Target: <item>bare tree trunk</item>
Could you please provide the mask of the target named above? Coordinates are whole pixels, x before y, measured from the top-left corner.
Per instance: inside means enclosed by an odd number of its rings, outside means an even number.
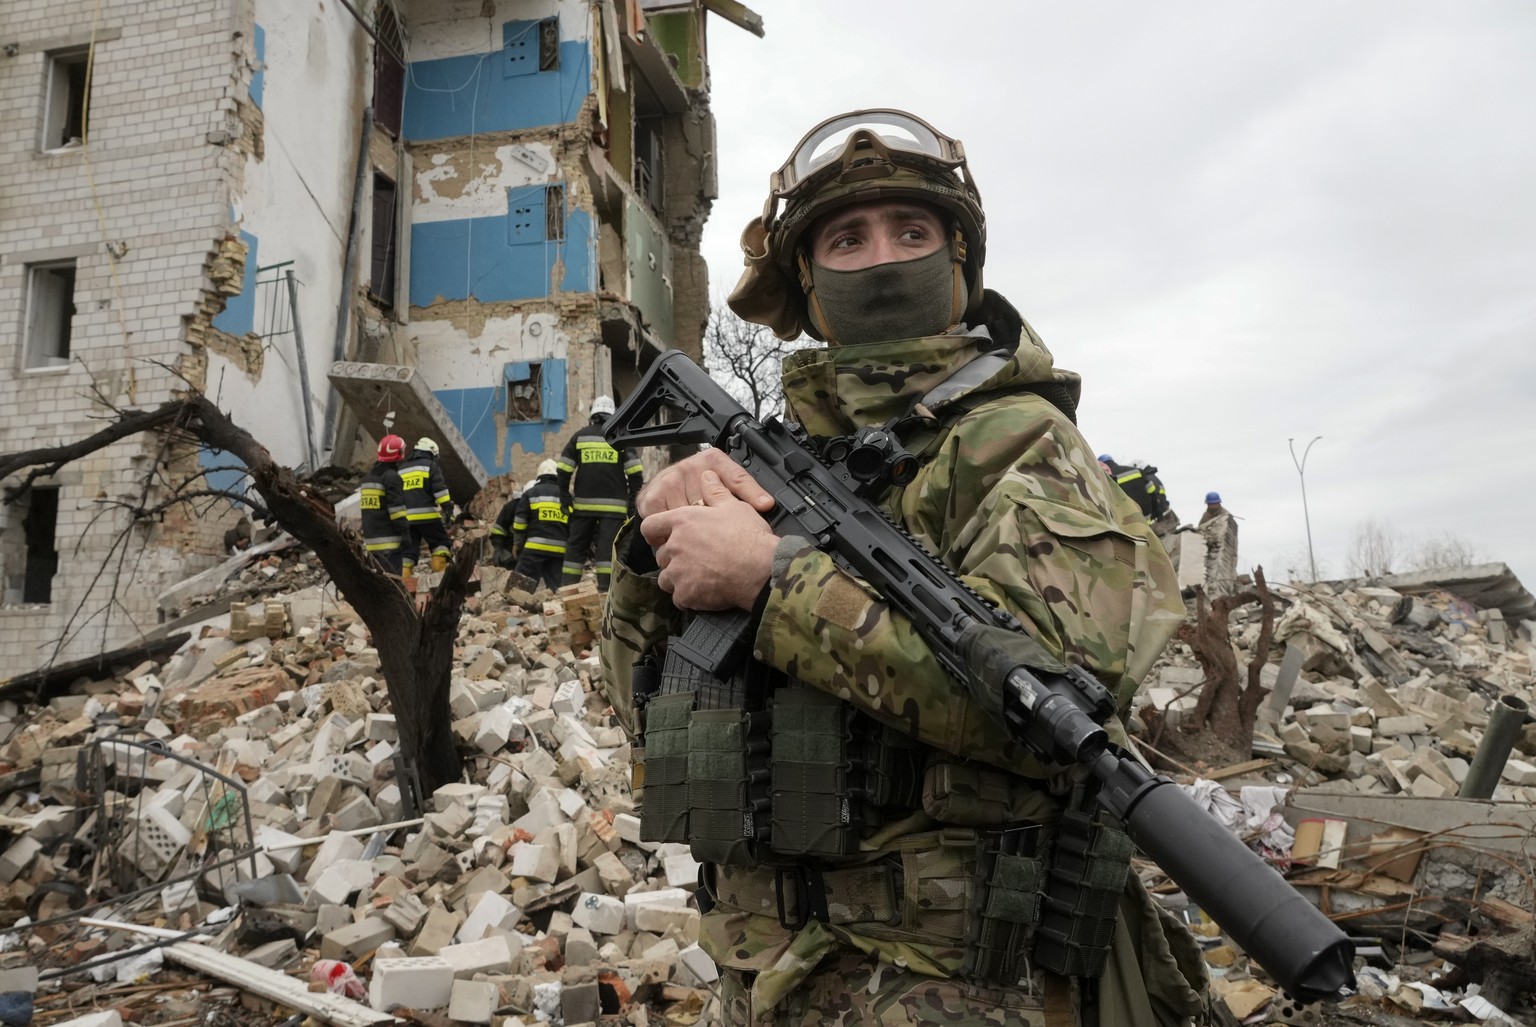
[[[1258,598],[1253,592],[1220,597],[1208,603],[1203,588],[1196,587],[1196,623],[1184,622],[1176,636],[1191,647],[1206,676],[1196,706],[1187,722],[1180,725],[1187,731],[1194,731],[1208,726],[1236,746],[1241,745],[1239,703],[1240,693],[1238,661],[1232,647],[1228,619],[1231,609]]]
[[[41,473],[50,473],[70,462],[139,431],[174,426],[209,446],[240,458],[274,520],[317,555],[336,586],[370,630],[393,707],[397,715],[403,752],[414,761],[425,793],[459,778],[461,765],[453,739],[448,698],[457,628],[474,563],[474,548],[465,546],[456,556],[421,614],[400,580],[384,572],[364,551],[357,536],[338,527],[330,503],[273,460],[268,450],[202,394],[194,393],[150,411],[122,411],[114,424],[77,443],[0,457],[0,478],[31,466],[47,469],[27,476],[17,493]]]

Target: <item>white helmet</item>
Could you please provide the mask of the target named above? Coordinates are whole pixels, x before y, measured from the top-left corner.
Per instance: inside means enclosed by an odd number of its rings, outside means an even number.
[[[591,415],[612,415],[616,410],[614,401],[610,396],[602,395],[594,399],[591,408]]]
[[[538,465],[537,472],[537,476],[542,477],[548,475],[554,475],[558,473],[558,468],[556,462],[552,459],[545,459]]]
[[[421,437],[415,444],[416,449],[425,451],[431,453],[434,457],[438,456],[440,452],[438,444],[431,437]]]

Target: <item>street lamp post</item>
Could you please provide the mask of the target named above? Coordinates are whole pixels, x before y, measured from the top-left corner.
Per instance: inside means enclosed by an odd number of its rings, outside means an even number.
[[[1307,456],[1312,446],[1322,436],[1315,436],[1307,443],[1299,460],[1297,459],[1294,448],[1294,438],[1287,439],[1293,461],[1297,469],[1300,480],[1311,570],[1311,580],[1316,583],[1317,573],[1310,524],[1310,520],[1305,487],[1305,478],[1304,473]]]

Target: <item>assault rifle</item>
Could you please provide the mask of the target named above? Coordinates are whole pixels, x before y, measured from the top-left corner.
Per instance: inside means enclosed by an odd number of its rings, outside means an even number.
[[[766,517],[780,533],[804,536],[871,585],[917,629],[939,661],[985,708],[1001,708],[1010,732],[1039,757],[1063,765],[1082,763],[1098,782],[1097,802],[1123,823],[1130,838],[1296,998],[1305,1002],[1332,995],[1353,981],[1353,945],[1335,925],[1170,780],[1153,772],[1111,743],[1102,725],[1114,712],[1114,701],[1100,682],[1078,666],[1056,674],[1037,669],[1039,660],[1016,618],[988,603],[864,497],[881,474],[909,478],[912,458],[879,429],[842,443],[824,463],[800,432],[771,417],[759,422],[684,354],[672,351],[659,358],[607,425],[606,438],[617,448],[709,442],[746,469],[777,503]]]

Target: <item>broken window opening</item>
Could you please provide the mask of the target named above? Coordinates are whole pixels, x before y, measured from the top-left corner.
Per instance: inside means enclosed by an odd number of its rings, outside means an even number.
[[[664,215],[663,117],[647,117],[636,120],[635,144],[634,189],[645,201],[650,210],[660,219]]]
[[[47,95],[45,103],[43,133],[39,149],[48,150],[80,146],[84,138],[88,105],[87,78],[89,47],[79,47],[47,54]]]
[[[384,310],[392,310],[395,302],[398,226],[398,213],[397,190],[394,180],[375,170],[373,177],[371,256],[369,294]]]
[[[542,363],[533,362],[527,365],[526,377],[516,381],[508,380],[506,384],[507,394],[507,422],[539,422],[544,420],[542,393]]]
[[[57,518],[59,506],[59,487],[34,485],[27,492],[7,506],[5,528],[0,534],[0,564],[4,569],[4,601],[8,603],[51,603],[52,582],[58,567],[57,536]]]
[[[74,297],[76,278],[76,262],[71,260],[28,265],[27,332],[24,366],[29,369],[41,369],[67,367],[70,361],[72,319],[76,311]]]
[[[375,123],[398,139],[401,129],[404,87],[404,45],[403,30],[392,4],[382,4],[379,9],[376,22],[377,41],[374,50],[374,95]]]
[[[559,70],[560,61],[560,43],[557,17],[550,17],[538,21],[539,60],[538,70],[542,72]]]
[[[564,229],[565,213],[565,190],[563,184],[555,184],[545,188],[545,237],[547,241],[562,241],[565,237]]]

